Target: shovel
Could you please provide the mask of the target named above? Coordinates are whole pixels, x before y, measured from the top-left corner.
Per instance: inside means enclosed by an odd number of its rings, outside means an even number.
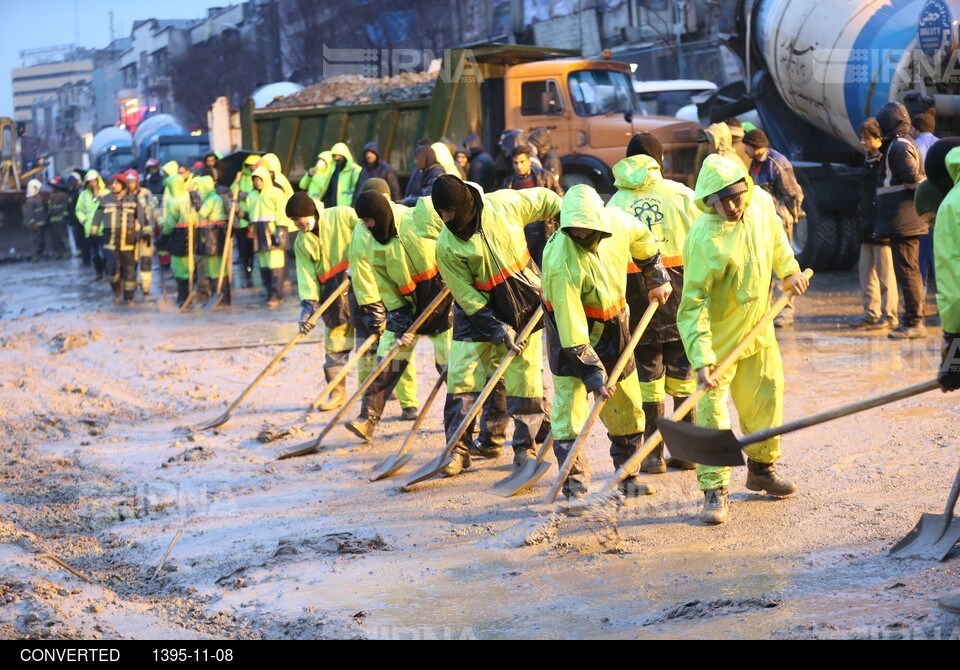
[[[714,466],[745,466],[742,450],[744,446],[765,441],[775,437],[827,422],[934,390],[939,388],[939,382],[933,380],[854,403],[778,426],[770,428],[737,438],[731,430],[720,430],[701,427],[686,423],[679,423],[664,418],[658,421],[658,427],[668,448],[674,457],[697,463]]]
[[[176,311],[177,308],[172,297],[167,294],[166,281],[166,274],[162,265],[160,265],[159,272],[161,296],[158,298],[157,303],[158,310],[163,313]]]
[[[299,446],[292,451],[284,453],[278,456],[278,460],[284,460],[290,458],[313,454],[318,451],[323,440],[339,422],[356,400],[360,398],[376,379],[387,367],[400,351],[401,347],[399,339],[361,384],[355,392],[341,407],[316,438]],[[406,332],[414,335],[427,319],[449,294],[449,289],[444,288],[418,316]]]
[[[545,461],[545,457],[553,443],[553,434],[551,430],[534,460],[527,459],[521,467],[496,484],[490,489],[491,493],[509,498],[535,483],[547,473],[553,464]]]
[[[564,462],[560,468],[560,473],[547,498],[547,503],[553,503],[571,471],[585,440],[607,402],[607,398],[601,397],[594,404],[591,412],[576,438]],[[615,387],[624,369],[633,356],[636,347],[660,305],[659,301],[652,301],[648,306],[630,339],[608,376],[610,386]]]
[[[608,502],[618,495],[618,485],[637,469],[644,458],[664,440],[659,430],[652,434],[644,443],[616,472],[612,481],[596,494],[592,494],[585,504],[593,509],[605,512]],[[744,338],[715,368],[714,377],[720,377],[733,365],[738,362],[743,353],[780,313],[794,296],[786,292],[770,309]],[[671,418],[674,421],[678,421],[686,416],[711,389],[700,387],[677,408]],[[809,281],[814,273],[810,268],[803,273]],[[670,450],[673,457],[679,457]]]
[[[408,453],[412,441],[426,417],[428,411],[446,380],[447,367],[443,368],[419,415],[398,452],[390,456],[374,468],[370,481],[385,479],[394,475],[413,458],[413,454]]]
[[[295,344],[304,336],[299,331],[292,339],[260,373],[255,379],[237,398],[228,408],[225,413],[212,422],[196,429],[200,431],[208,430],[222,426],[229,420],[232,412],[258,383],[264,378]],[[319,318],[347,289],[349,281],[344,281],[313,314],[308,321],[314,325]]]
[[[486,385],[477,398],[474,404],[449,441],[441,454],[413,473],[413,478],[404,485],[401,490],[408,491],[414,485],[437,476],[452,460],[452,454],[461,437],[481,410],[483,405],[512,361],[519,354],[511,350],[504,357],[501,363],[488,380]],[[543,307],[540,306],[515,340],[523,343],[528,339],[543,313]]]
[[[234,196],[228,219],[226,234],[224,241],[224,247],[221,258],[221,266],[216,289],[216,296],[205,309],[208,314],[218,307],[223,299],[222,289],[225,275],[228,265],[232,267],[232,233],[237,201],[235,194]]]
[[[305,410],[304,420],[323,403],[334,389],[346,376],[349,372],[359,361],[379,338],[378,334],[372,334],[366,339],[331,380],[327,384],[319,397]]]
[[[954,511],[960,492],[960,471],[959,469],[948,499],[944,514],[940,515],[927,513],[923,514],[914,528],[890,550],[890,556],[897,558],[915,558],[929,560],[943,561],[960,538],[960,519],[954,519]]]

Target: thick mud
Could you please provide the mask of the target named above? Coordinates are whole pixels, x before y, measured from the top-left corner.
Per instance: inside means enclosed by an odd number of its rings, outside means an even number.
[[[294,336],[298,307],[294,298],[275,310],[264,309],[257,289],[236,291],[235,305],[206,315],[199,307],[184,314],[159,310],[156,298],[126,308],[114,304],[107,287],[74,261],[0,264],[0,638],[723,638],[960,638],[960,618],[937,609],[936,599],[960,588],[960,563],[891,559],[886,552],[927,512],[941,512],[960,460],[958,396],[933,393],[785,437],[782,470],[801,484],[798,494],[782,501],[755,495],[743,488],[744,471],[734,472],[729,525],[706,528],[695,519],[702,500],[693,473],[677,471],[649,478],[659,493],[629,502],[615,522],[559,518],[544,502],[555,468],[530,489],[509,500],[489,493],[490,488],[513,470],[509,458],[476,462],[465,474],[400,491],[410,474],[444,448],[440,403],[434,404],[413,446],[414,459],[396,477],[371,483],[372,468],[397,451],[411,425],[398,420],[399,406],[391,401],[373,443],[364,445],[337,426],[316,455],[277,462],[277,456],[321,431],[328,415],[302,413],[323,388],[322,345],[316,333],[290,353],[217,431],[199,432],[194,428],[219,416],[279,350],[278,346],[181,353],[174,350],[284,341]],[[933,377],[939,354],[939,330],[932,326],[927,341],[895,342],[849,329],[860,307],[855,277],[840,273],[816,275],[811,292],[798,303],[796,328],[779,333],[786,369],[786,421]],[[587,446],[597,489],[612,476],[604,434],[597,428]],[[435,379],[428,342],[418,347],[419,396],[425,399]],[[87,583],[45,557],[53,554],[92,581]],[[154,574],[175,535],[183,532],[156,579]]]

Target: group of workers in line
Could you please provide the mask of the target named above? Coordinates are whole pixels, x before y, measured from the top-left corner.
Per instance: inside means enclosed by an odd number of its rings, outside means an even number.
[[[411,207],[394,201],[389,181],[375,177],[362,185],[352,204],[327,207],[317,192],[299,192],[286,201],[286,214],[301,232],[296,241],[301,332],[310,332],[318,305],[349,275],[352,291],[324,313],[327,380],[340,373],[359,331],[380,336],[377,352],[382,357],[398,343],[401,353],[367,389],[358,417],[344,426],[365,441],[372,439],[391,391],[415,404],[415,373],[410,361],[418,336],[426,334],[433,343],[436,367],[446,378],[444,425],[448,441],[467,416],[496,366],[511,356],[499,390],[490,396],[480,416],[479,436],[472,425],[459,439],[442,474],[454,476],[478,460],[501,456],[509,418],[513,420],[513,463],[520,468],[552,432],[555,457],[563,463],[587,416],[589,395],[607,400],[600,417],[607,429],[613,468],[622,467],[654,429],[669,394],[678,405],[701,384],[712,389],[687,419],[708,427],[729,427],[727,400],[732,393],[744,430],[755,431],[781,423],[784,374],[772,325],[754,342],[736,366],[717,378],[712,369],[768,311],[771,276],[782,278],[785,290],[801,295],[809,285],[796,262],[773,197],[755,184],[742,165],[718,154],[706,157],[694,191],[662,176],[663,148],[654,136],[635,135],[614,171],[617,192],[606,206],[592,186],[577,185],[564,194],[540,185],[489,192],[451,172],[437,176]],[[639,475],[664,473],[669,465],[696,470],[705,497],[701,518],[713,525],[726,522],[730,469],[667,460],[662,446],[650,453],[620,485],[625,496],[653,492]],[[793,493],[797,487],[778,473],[779,438],[749,447],[748,488],[780,497]],[[591,478],[587,459],[580,454],[562,486],[568,512],[578,515]],[[619,379],[607,377],[651,302],[660,305]],[[541,264],[533,260],[525,228],[539,221],[560,221],[544,243]],[[544,393],[542,362],[544,339],[553,380],[552,403]],[[342,405],[346,396],[342,381],[330,396],[329,410]],[[516,149],[513,160],[530,154]]]

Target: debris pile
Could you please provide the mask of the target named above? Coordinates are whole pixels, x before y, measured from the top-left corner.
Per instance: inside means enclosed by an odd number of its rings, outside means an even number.
[[[377,79],[364,77],[359,75],[345,74],[328,78],[291,95],[277,98],[266,106],[273,108],[308,106],[316,107],[367,104],[414,100],[428,98],[432,95],[437,73],[413,73],[405,72],[394,76]]]

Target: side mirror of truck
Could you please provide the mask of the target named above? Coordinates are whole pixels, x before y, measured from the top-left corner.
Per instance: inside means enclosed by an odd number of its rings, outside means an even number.
[[[633,123],[634,115],[632,111],[628,111],[624,113],[624,118],[627,123]]]

